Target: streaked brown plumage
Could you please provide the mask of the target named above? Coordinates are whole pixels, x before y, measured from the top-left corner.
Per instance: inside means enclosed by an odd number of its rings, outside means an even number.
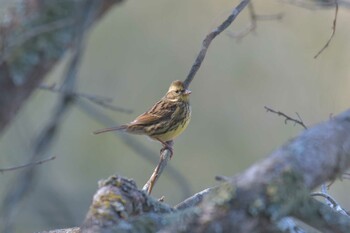
[[[172,140],[181,134],[187,127],[191,117],[191,108],[189,102],[189,95],[192,91],[186,90],[182,82],[178,80],[171,83],[167,94],[150,109],[136,118],[135,120],[127,124],[116,127],[113,127],[100,130],[93,132],[96,134],[117,130],[121,130],[133,134],[146,135],[155,140],[157,140],[163,144],[163,149],[168,149],[171,151],[171,155],[173,154],[172,147]]]

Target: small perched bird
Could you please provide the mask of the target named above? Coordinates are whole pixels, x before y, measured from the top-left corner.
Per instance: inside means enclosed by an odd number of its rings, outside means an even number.
[[[191,116],[191,109],[189,101],[189,96],[192,92],[185,88],[183,82],[178,80],[171,83],[168,91],[162,99],[146,112],[137,117],[135,120],[127,124],[116,127],[107,128],[95,131],[94,134],[98,134],[118,130],[127,132],[133,134],[146,135],[153,139],[162,143],[163,147],[161,151],[166,149],[170,150],[172,158],[173,152],[172,146],[173,144],[173,139],[180,135],[185,130],[189,123]]]

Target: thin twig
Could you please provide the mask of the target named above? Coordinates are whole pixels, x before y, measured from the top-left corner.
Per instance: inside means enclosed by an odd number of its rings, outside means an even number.
[[[225,21],[215,29],[213,31],[206,35],[205,39],[203,40],[201,49],[194,63],[191,68],[191,69],[184,82],[184,86],[187,88],[189,86],[200,67],[205,57],[207,51],[213,39],[231,25],[231,24],[240,13],[247,5],[250,1],[248,0],[242,0],[232,11],[231,13]]]
[[[271,112],[277,114],[279,116],[283,116],[285,119],[285,123],[286,125],[288,121],[294,122],[295,126],[297,124],[301,126],[302,126],[306,131],[307,127],[302,120],[299,114],[297,112],[296,115],[298,116],[299,120],[291,117],[282,112],[274,110],[266,106],[263,107],[265,108],[267,112]]]
[[[229,31],[228,30],[227,35],[239,41],[240,40],[246,36],[251,32],[255,30],[257,26],[257,21],[268,20],[278,20],[282,19],[283,15],[282,13],[275,14],[271,15],[260,15],[256,14],[254,7],[252,2],[250,2],[247,7],[248,7],[250,19],[250,23],[242,30],[238,32],[233,32]]]
[[[111,110],[124,113],[131,114],[133,111],[130,109],[125,108],[116,106],[108,103],[113,101],[113,99],[112,98],[94,95],[78,92],[69,92],[68,94],[67,90],[60,88],[55,85],[50,85],[40,84],[39,89],[45,90],[57,93],[61,93],[67,95],[69,95],[76,98],[83,98],[91,102]]]
[[[218,175],[216,177],[215,175],[215,180],[221,182],[227,182],[231,180],[232,178],[226,176]]]
[[[199,205],[204,199],[207,196],[215,189],[217,189],[217,187],[211,187],[213,188],[208,188],[197,193],[183,201],[174,206],[174,208],[178,210],[182,210],[187,208]]]
[[[313,0],[283,0],[283,2],[310,10],[325,9],[329,8],[334,6],[334,1]],[[350,1],[348,0],[337,0],[339,6],[345,8],[350,8]]]
[[[331,204],[329,206],[336,211],[342,214],[349,216],[349,215],[345,209],[341,207],[335,199],[326,193],[322,192],[316,192],[309,194],[314,197],[318,196],[323,197]]]
[[[151,194],[153,188],[155,184],[159,178],[167,164],[167,162],[171,159],[171,155],[172,155],[171,151],[167,149],[163,150],[161,150],[159,162],[151,176],[147,182],[144,186],[142,190],[147,191],[148,194]]]
[[[68,93],[67,90],[62,89],[64,88],[59,87],[58,88],[56,84],[46,85],[48,84],[41,84],[38,88],[42,90],[45,90],[57,93],[68,94],[73,96],[80,97],[88,99],[93,99],[105,102],[112,102],[113,100],[112,98],[101,96],[94,95],[78,92],[72,92]]]
[[[323,193],[323,194],[328,196],[328,191],[331,185],[332,183],[333,185],[334,180],[328,185],[325,183],[324,182],[321,186],[321,193]],[[329,199],[326,198],[325,200],[327,205],[331,207],[333,207],[334,206],[333,202]]]
[[[57,157],[53,156],[52,157],[45,159],[34,162],[33,162],[26,164],[18,166],[7,168],[0,169],[0,173],[2,173],[8,171],[18,170],[19,169],[28,167],[33,166],[39,165],[53,160]]]
[[[316,59],[329,45],[333,38],[335,34],[336,28],[337,18],[339,5],[338,7],[338,0],[334,0],[335,2],[335,15],[333,21],[332,32],[328,40],[321,50],[314,56],[314,59]]]
[[[335,199],[331,197],[331,196],[326,193],[322,192],[316,192],[309,194],[314,197],[319,196],[324,197],[331,205],[331,207],[333,207],[339,204],[335,201]]]
[[[257,25],[257,23],[256,14],[253,5],[252,1],[251,3],[250,1],[247,7],[249,12],[250,20],[250,22],[248,26],[242,30],[238,32],[235,33],[230,31],[227,32],[227,35],[238,40],[240,40],[251,32],[254,31]]]

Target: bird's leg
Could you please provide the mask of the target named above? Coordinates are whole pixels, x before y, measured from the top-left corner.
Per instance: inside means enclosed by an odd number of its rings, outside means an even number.
[[[163,151],[163,150],[167,149],[169,150],[171,154],[170,155],[170,159],[172,158],[173,154],[173,149],[174,141],[172,140],[164,142],[166,143],[166,146],[163,147],[161,151],[162,153]]]
[[[170,159],[172,158],[173,154],[173,144],[174,144],[173,140],[170,140],[165,142],[157,138],[157,139],[161,144],[162,142],[163,147],[160,151],[161,154],[164,150],[169,150],[170,152]]]

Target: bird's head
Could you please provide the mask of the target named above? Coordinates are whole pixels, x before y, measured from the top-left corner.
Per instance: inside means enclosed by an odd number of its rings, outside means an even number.
[[[191,93],[191,91],[187,90],[184,86],[183,82],[177,80],[173,82],[172,82],[167,93],[165,97],[170,100],[173,101],[187,101],[189,100],[189,96]]]

